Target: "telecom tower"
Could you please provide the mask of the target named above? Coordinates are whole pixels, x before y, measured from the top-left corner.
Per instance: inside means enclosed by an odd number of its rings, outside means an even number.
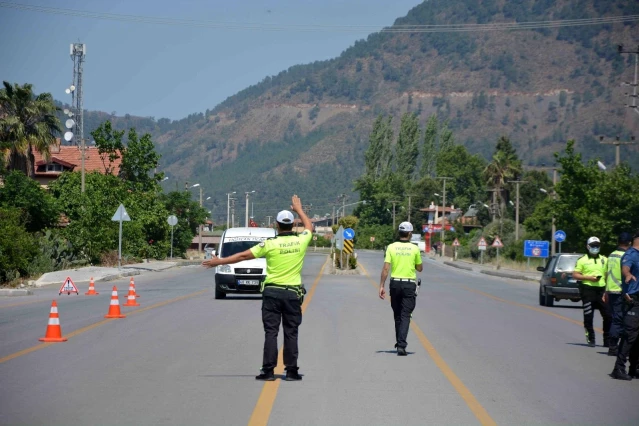
[[[66,89],[66,93],[71,95],[72,99],[71,106],[72,111],[67,114],[70,116],[74,116],[75,120],[67,120],[67,126],[71,131],[65,132],[65,139],[68,143],[75,137],[75,142],[81,150],[82,154],[82,160],[81,169],[82,173],[81,180],[81,192],[84,192],[85,186],[84,161],[85,161],[85,144],[83,124],[83,65],[86,53],[86,45],[81,43],[72,43],[70,46],[70,56],[74,63],[73,74],[73,80],[71,86]]]

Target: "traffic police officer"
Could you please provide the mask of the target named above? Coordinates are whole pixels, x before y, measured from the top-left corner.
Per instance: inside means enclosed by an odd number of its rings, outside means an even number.
[[[603,297],[605,292],[606,282],[605,277],[607,260],[605,256],[599,254],[601,244],[599,238],[592,236],[587,241],[587,247],[588,253],[577,260],[573,277],[579,281],[579,290],[583,305],[583,319],[588,346],[593,347],[596,345],[595,340],[595,334],[593,326],[594,310],[599,310],[603,318],[604,342],[604,347],[609,346],[609,334],[611,323],[611,318],[606,305],[603,301]]]
[[[608,256],[606,279],[606,292],[603,299],[607,303],[608,311],[611,315],[610,339],[608,355],[613,356],[617,355],[618,344],[620,335],[623,325],[623,300],[621,294],[622,279],[621,264],[621,259],[631,244],[632,240],[631,234],[627,232],[622,232],[618,238],[618,248]]]
[[[276,217],[278,232],[277,236],[260,243],[245,251],[223,259],[215,257],[201,264],[208,267],[234,263],[255,258],[265,257],[267,263],[266,276],[262,289],[262,317],[265,334],[262,371],[255,379],[266,381],[275,381],[274,370],[277,365],[278,350],[277,341],[280,323],[282,323],[284,334],[283,362],[286,368],[285,380],[292,381],[303,380],[298,373],[298,329],[302,321],[302,301],[305,291],[302,285],[301,274],[305,253],[312,238],[312,223],[303,210],[300,198],[293,195],[291,209],[298,214],[305,230],[299,235],[293,232],[294,215],[288,210],[280,211]]]
[[[407,337],[411,316],[416,304],[417,279],[416,271],[421,272],[423,268],[421,256],[418,246],[409,242],[413,229],[411,222],[402,222],[399,226],[399,241],[389,245],[386,250],[384,265],[381,273],[379,293],[379,298],[384,299],[386,294],[384,287],[390,269],[391,270],[390,289],[391,304],[393,311],[395,325],[397,356],[406,356]]]
[[[633,236],[632,247],[627,250],[621,260],[622,272],[624,279],[622,286],[622,296],[627,308],[624,318],[623,328],[621,340],[614,369],[611,375],[613,378],[621,380],[631,380],[633,376],[639,379],[639,371],[637,370],[639,358],[639,282],[637,278],[639,275],[639,229]],[[625,367],[628,357],[630,357],[630,363],[629,374],[626,373]]]

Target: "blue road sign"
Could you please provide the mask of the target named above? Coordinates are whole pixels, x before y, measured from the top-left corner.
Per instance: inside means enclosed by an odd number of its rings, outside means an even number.
[[[549,257],[550,245],[548,241],[524,240],[524,257],[536,257],[545,258]]]
[[[554,235],[555,239],[558,243],[564,242],[566,239],[566,234],[565,232],[561,230],[557,230]]]
[[[355,231],[354,230],[350,228],[346,228],[343,233],[344,238],[348,240],[352,240],[353,239],[355,235]]]

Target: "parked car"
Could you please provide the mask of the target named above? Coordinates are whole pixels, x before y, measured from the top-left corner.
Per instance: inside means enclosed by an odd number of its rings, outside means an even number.
[[[577,303],[581,300],[577,280],[573,279],[573,274],[577,260],[584,254],[572,253],[560,253],[550,257],[545,267],[541,266],[536,270],[543,272],[540,282],[539,293],[539,305],[550,307],[554,306],[554,301],[565,300],[570,300]]]

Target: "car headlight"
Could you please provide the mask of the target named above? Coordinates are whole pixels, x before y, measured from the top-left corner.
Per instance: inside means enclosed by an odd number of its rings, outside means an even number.
[[[218,266],[217,267],[217,272],[220,273],[232,273],[232,269],[230,265],[220,265]]]

